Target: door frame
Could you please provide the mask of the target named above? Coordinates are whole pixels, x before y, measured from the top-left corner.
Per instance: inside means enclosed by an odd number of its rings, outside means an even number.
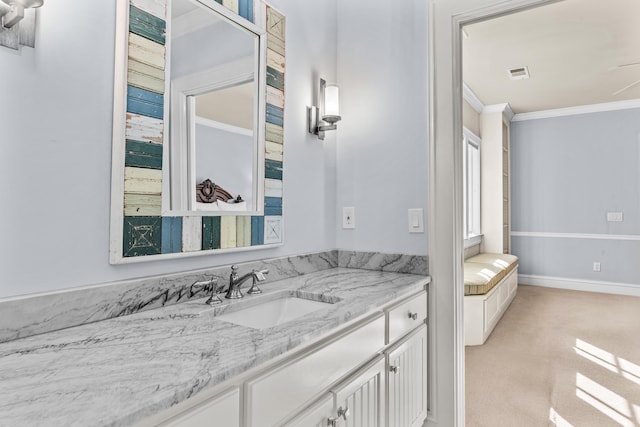
[[[496,2],[496,0],[429,0],[429,139],[430,143],[428,220],[429,252],[429,273],[431,277],[429,304],[430,329],[429,334],[430,360],[429,411],[428,426],[450,426],[465,427],[464,377],[465,373],[464,364],[463,274],[462,147],[458,142],[462,140],[462,52],[461,29],[465,25],[557,2],[562,0],[516,0]]]

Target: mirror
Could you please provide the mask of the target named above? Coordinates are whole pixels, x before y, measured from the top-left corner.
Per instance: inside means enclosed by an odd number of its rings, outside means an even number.
[[[171,95],[169,169],[164,169],[164,179],[170,184],[163,200],[163,212],[167,214],[195,212],[201,215],[239,215],[260,214],[263,205],[262,182],[264,158],[264,137],[260,130],[264,117],[262,106],[264,102],[260,83],[262,66],[261,43],[262,34],[244,25],[237,18],[220,11],[217,5],[196,0],[173,0],[171,8],[171,33],[170,76]],[[214,194],[210,183],[224,191]]]
[[[273,247],[283,243],[283,169],[286,17],[262,0],[116,0],[116,13],[110,243],[110,263],[116,264]]]

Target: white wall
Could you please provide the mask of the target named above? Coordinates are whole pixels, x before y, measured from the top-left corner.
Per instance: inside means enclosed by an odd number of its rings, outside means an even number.
[[[341,112],[343,119],[338,125],[337,140],[338,178],[337,216],[339,220],[337,238],[338,247],[343,249],[415,254],[423,255],[427,253],[426,225],[424,234],[408,234],[408,208],[424,208],[426,224],[428,156],[428,41],[427,1],[409,0],[399,3],[393,0],[340,2],[338,21],[338,82],[341,87]],[[344,231],[341,226],[342,207],[355,206],[356,229]]]
[[[317,251],[335,248],[335,145],[331,135],[321,144],[306,133],[306,106],[310,104],[312,84],[319,73],[335,80],[336,60],[336,1],[300,2],[296,0],[278,0],[271,3],[287,15],[287,52],[285,138],[285,245],[279,248],[224,255],[208,255],[177,260],[114,266],[108,264],[109,230],[115,5],[114,1],[82,2],[60,0],[46,3],[39,11],[36,49],[24,48],[19,53],[0,47],[0,79],[3,83],[0,107],[0,193],[2,200],[0,219],[0,297],[40,292],[277,256]]]

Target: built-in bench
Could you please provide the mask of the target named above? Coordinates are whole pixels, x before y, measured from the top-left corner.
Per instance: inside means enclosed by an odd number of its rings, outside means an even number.
[[[464,264],[464,285],[465,289],[464,304],[465,345],[482,345],[489,336],[517,293],[517,276],[518,259],[515,255],[505,254],[483,253],[467,259]]]

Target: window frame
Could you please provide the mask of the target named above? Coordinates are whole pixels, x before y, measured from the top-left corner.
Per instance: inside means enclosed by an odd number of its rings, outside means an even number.
[[[481,234],[481,144],[481,138],[467,128],[463,127],[463,203],[463,234],[465,242],[470,244],[464,246],[470,246],[480,242]],[[473,187],[472,191],[468,190]]]

